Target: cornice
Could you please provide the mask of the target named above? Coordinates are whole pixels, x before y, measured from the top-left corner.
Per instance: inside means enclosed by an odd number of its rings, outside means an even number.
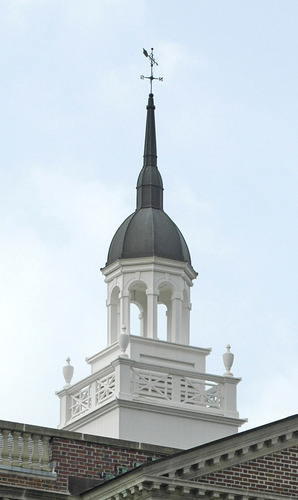
[[[173,273],[175,273],[182,276],[184,272],[191,281],[198,276],[198,274],[189,263],[157,257],[141,257],[143,258],[127,259],[119,259],[104,268],[101,269],[102,273],[105,277],[106,282],[120,274],[128,272],[134,272],[137,266],[139,271],[151,269],[157,271],[164,272],[168,272],[170,267]]]
[[[137,498],[149,498],[146,494],[151,493],[150,498],[156,498],[164,499],[165,497],[174,500],[179,500],[182,498],[197,498],[201,499],[206,498],[210,500],[220,499],[233,500],[293,500],[293,496],[278,494],[245,488],[244,490],[237,487],[233,488],[229,487],[206,484],[199,484],[192,481],[176,479],[174,480],[168,480],[147,474],[141,476],[139,473],[131,477],[120,476],[113,480],[104,484],[85,494],[83,500],[120,500],[124,499],[131,500]]]
[[[120,500],[124,498],[130,499],[138,497],[150,498],[144,492],[150,492],[158,498],[164,498],[163,494],[174,500],[186,497],[215,499],[222,498],[230,500],[292,500],[289,495],[277,494],[255,490],[243,489],[199,483],[201,477],[266,455],[274,453],[298,444],[298,416],[286,419],[219,440],[185,451],[150,464],[146,464],[119,477],[109,483],[105,483],[88,495],[84,496],[84,500]]]
[[[298,430],[297,425],[291,429],[283,427],[274,429],[269,433],[267,426],[255,429],[254,432],[246,432],[237,434],[193,449],[169,458],[164,469],[161,463],[157,474],[164,476],[168,474],[172,477],[178,477],[188,479],[198,478],[245,462],[253,460],[262,456],[274,453],[298,444]]]

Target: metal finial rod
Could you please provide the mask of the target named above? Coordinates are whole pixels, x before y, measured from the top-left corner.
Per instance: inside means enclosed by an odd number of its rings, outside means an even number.
[[[140,76],[141,79],[149,79],[150,81],[150,92],[152,95],[152,88],[153,80],[163,81],[163,77],[154,77],[154,74],[153,69],[154,65],[158,65],[157,61],[154,59],[153,48],[151,48],[151,54],[147,54],[149,53],[143,48],[143,55],[144,53],[145,57],[148,57],[150,61],[151,71],[151,75],[147,77],[146,77],[143,75]]]

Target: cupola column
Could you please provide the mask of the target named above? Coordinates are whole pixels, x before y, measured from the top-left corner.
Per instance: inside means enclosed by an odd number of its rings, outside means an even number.
[[[120,295],[120,328],[121,330],[124,326],[126,328],[126,332],[130,334],[130,301],[129,292],[122,292]]]
[[[172,299],[172,313],[171,336],[171,342],[180,343],[181,343],[182,327],[182,299],[181,294],[173,294]]]
[[[170,342],[171,342],[172,334],[172,308],[171,304],[170,304],[167,309],[166,313],[167,323],[167,341]]]
[[[113,282],[108,285],[108,297],[106,302],[107,310],[107,320],[108,332],[107,330],[108,336],[108,345],[112,345],[114,343],[118,341],[120,330],[120,299],[119,301],[120,291],[119,287],[114,280]]]
[[[112,302],[107,300],[107,311],[108,339],[108,345],[110,345],[117,341],[118,332],[117,317],[117,305]]]
[[[146,290],[147,300],[147,337],[152,338],[157,338],[158,312],[158,291],[152,289],[148,289]]]
[[[183,303],[182,308],[182,320],[181,339],[181,343],[187,345],[189,345],[190,337],[189,333],[190,331],[190,316],[191,306],[192,305]]]

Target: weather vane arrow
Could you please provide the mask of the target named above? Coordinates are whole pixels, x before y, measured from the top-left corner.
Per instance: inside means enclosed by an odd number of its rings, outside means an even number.
[[[145,56],[145,57],[149,58],[150,62],[151,70],[151,75],[147,77],[148,76],[141,75],[140,78],[143,79],[149,79],[150,81],[150,92],[152,95],[152,88],[153,80],[163,81],[163,77],[154,77],[153,71],[154,65],[158,66],[158,64],[154,58],[153,50],[155,49],[151,48],[151,54],[147,54],[149,53],[143,47],[143,53]]]

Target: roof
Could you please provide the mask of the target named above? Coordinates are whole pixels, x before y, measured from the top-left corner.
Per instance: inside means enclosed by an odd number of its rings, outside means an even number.
[[[154,256],[174,260],[191,263],[191,257],[185,240],[179,229],[166,213],[162,210],[150,207],[140,209],[129,216],[121,225],[113,237],[109,250],[108,255],[107,265],[118,259],[124,259]]]
[[[190,253],[185,240],[180,230],[163,209],[163,184],[161,175],[157,167],[157,156],[154,107],[153,94],[149,94],[146,124],[144,152],[144,162],[137,183],[137,202],[136,211],[132,214],[120,225],[113,238],[108,253],[106,266],[119,259],[125,259],[154,256],[178,261],[191,263]]]
[[[298,447],[298,415],[294,415],[284,419],[198,446],[140,466],[104,483],[84,494],[84,500],[116,500],[118,493],[124,496],[132,492],[138,496],[143,491],[152,492],[159,498],[181,498],[181,493],[187,497],[202,498],[222,498],[234,500],[278,500],[292,498],[298,498],[297,487]],[[259,482],[255,480],[258,476],[262,478]],[[231,475],[238,480],[231,481]],[[248,477],[253,477],[253,481],[249,482]],[[284,483],[285,473],[287,477]]]

